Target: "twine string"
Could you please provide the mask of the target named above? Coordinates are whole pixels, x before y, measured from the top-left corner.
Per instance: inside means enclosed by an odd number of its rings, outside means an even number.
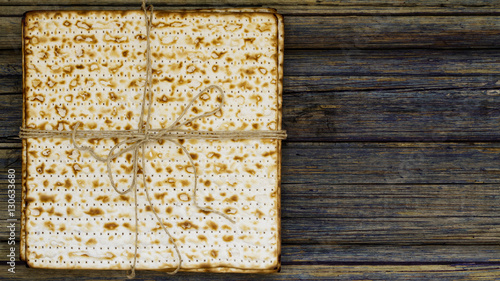
[[[142,0],[142,10],[145,16],[147,47],[146,52],[146,80],[144,89],[140,116],[137,130],[110,130],[106,131],[86,130],[77,130],[82,125],[80,121],[74,125],[72,131],[42,130],[22,127],[19,134],[20,138],[31,138],[52,137],[69,138],[76,149],[82,152],[87,152],[98,161],[106,163],[107,173],[111,185],[116,192],[122,195],[133,191],[135,203],[135,246],[133,263],[127,275],[129,279],[135,277],[135,270],[137,261],[138,233],[137,181],[139,152],[141,152],[142,180],[147,200],[157,221],[169,238],[169,242],[173,244],[178,259],[177,266],[173,271],[166,272],[170,274],[175,274],[180,270],[183,261],[175,240],[164,224],[153,206],[147,186],[145,166],[146,160],[145,148],[147,143],[163,140],[170,142],[181,149],[188,159],[194,175],[193,198],[193,205],[199,210],[216,214],[235,224],[235,221],[227,215],[219,211],[200,206],[197,201],[198,175],[195,163],[186,147],[180,143],[178,139],[194,139],[217,140],[230,139],[234,140],[243,139],[273,139],[282,140],[286,138],[286,132],[282,130],[226,131],[196,131],[179,129],[180,127],[205,117],[213,115],[220,111],[224,103],[224,92],[222,88],[216,85],[210,85],[202,90],[190,100],[182,112],[172,124],[164,129],[151,129],[150,125],[152,101],[152,67],[150,35],[153,18],[153,5],[146,5],[146,0]],[[131,184],[124,190],[119,190],[114,180],[111,163],[117,158],[128,152],[132,152],[133,175]],[[219,93],[215,109],[182,121],[184,117],[199,97],[214,90]],[[102,157],[90,146],[78,145],[77,138],[126,138],[113,146],[106,157]]]
[[[286,139],[286,132],[283,130],[272,130],[230,131],[219,131],[187,130],[177,129],[173,130],[157,129],[150,129],[147,134],[149,140],[161,140],[192,139],[215,140],[230,140],[253,139],[277,139],[281,140]],[[45,130],[21,127],[19,135],[20,138],[41,138],[45,137],[66,138],[71,139],[74,135],[76,139],[95,139],[118,138],[127,138],[131,139],[135,137],[143,137],[146,133],[139,133],[137,129],[129,130],[79,130],[74,132],[74,127],[70,131]],[[163,134],[159,138],[159,133]],[[82,125],[80,122],[78,125]]]

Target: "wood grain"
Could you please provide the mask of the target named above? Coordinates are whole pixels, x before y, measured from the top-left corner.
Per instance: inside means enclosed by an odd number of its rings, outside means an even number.
[[[327,218],[282,218],[282,244],[289,244],[389,244],[394,246],[399,245],[453,244],[466,245],[498,245],[500,241],[500,231],[498,225],[499,218],[497,214],[490,217],[448,217],[444,216],[438,217],[431,216],[427,217],[420,216],[414,217],[392,218],[388,217],[372,218],[333,217]],[[0,241],[6,241],[8,237],[7,224],[3,219],[0,223]],[[89,233],[88,235],[100,235],[100,233]]]
[[[283,145],[282,158],[282,184],[321,185],[342,185],[393,184],[437,185],[454,184],[500,184],[500,158],[498,154],[500,150],[500,143],[493,142],[479,143],[469,143],[435,142],[429,143],[407,142],[341,142],[325,143],[303,142],[288,142]],[[0,177],[6,177],[8,168],[13,168],[20,171],[21,159],[20,148],[0,149]]]
[[[495,89],[435,90],[430,89],[410,91],[400,90],[391,90],[345,91],[341,92],[331,91],[310,92],[306,95],[300,92],[285,93],[283,127],[288,131],[289,141],[428,141],[496,141],[500,136],[500,132],[496,129],[500,120],[500,91]],[[20,94],[0,95],[0,121],[0,136],[4,142],[19,142],[14,137],[19,133],[22,98]]]
[[[487,0],[351,0],[347,1],[285,0],[172,0],[168,1],[149,1],[158,9],[184,9],[245,6],[274,8],[285,15],[286,39],[283,124],[290,137],[283,145],[282,194],[282,273],[270,275],[179,274],[171,277],[159,272],[139,272],[137,280],[158,280],[166,278],[197,280],[242,280],[255,279],[286,280],[496,280],[500,274],[500,134],[498,128],[500,117],[500,2]],[[14,167],[20,180],[20,141],[16,137],[20,124],[22,100],[21,47],[20,23],[22,14],[29,10],[49,10],[138,9],[141,1],[133,0],[0,0],[0,127],[0,198],[7,198],[7,170]],[[9,274],[5,263],[8,250],[6,221],[1,219],[0,227],[0,279],[25,280],[39,279],[124,280],[125,271],[33,270],[17,262],[16,274]],[[7,200],[0,200],[0,217],[7,212]],[[19,182],[16,195],[21,196]],[[19,215],[20,199],[16,206]]]
[[[172,280],[220,280],[227,277],[233,280],[247,280],[251,279],[268,280],[388,280],[429,280],[433,279],[450,280],[491,280],[491,276],[498,276],[500,272],[500,267],[496,264],[491,265],[475,264],[436,265],[341,265],[283,265],[280,273],[266,275],[250,274],[233,274],[223,276],[219,274],[207,273],[202,274],[190,273],[179,273],[174,276],[170,276],[165,273],[146,271],[138,271],[135,280],[147,280],[165,278]],[[127,272],[121,271],[48,270],[22,268],[18,265],[18,272],[10,276],[10,280],[24,280],[33,278],[33,274],[37,276],[37,280],[54,280],[54,276],[64,279],[71,278],[78,278],[78,280],[104,280],[103,275],[106,280],[124,280]],[[7,272],[7,266],[3,264],[0,267],[0,272]]]
[[[313,15],[316,16],[355,16],[378,15],[420,16],[423,15],[459,15],[463,16],[494,15],[500,14],[500,5],[496,6],[491,2],[484,5],[474,6],[470,4],[465,6],[458,3],[438,6],[417,6],[421,3],[416,3],[412,6],[396,6],[374,6],[352,5],[348,6],[330,5],[320,2],[304,5],[305,1],[297,1],[296,4],[290,4],[294,2],[288,0],[286,4],[274,4],[269,2],[250,5],[252,6],[259,5],[263,7],[274,8],[279,13],[286,16],[292,15],[297,16]],[[0,16],[22,16],[25,12],[35,10],[121,10],[138,9],[138,5],[120,6],[85,6],[83,2],[76,5],[66,6],[59,2],[57,6],[51,5],[9,6],[3,6],[0,10]],[[175,9],[184,10],[206,8],[229,8],[234,7],[234,4],[219,4],[222,2],[200,5],[190,5],[186,2],[179,4],[173,4],[169,2],[153,2],[155,10],[171,10]]]
[[[461,143],[286,143],[283,148],[283,163],[282,172],[283,204],[282,238],[284,243],[371,243],[416,244],[450,243],[471,244],[486,243],[493,244],[500,242],[498,223],[500,189],[497,183],[500,179],[500,160],[497,155],[500,148],[500,144],[494,143],[465,144]],[[5,170],[0,169],[0,174],[5,175],[8,168],[20,170],[19,149],[1,149],[0,154],[0,164]],[[0,240],[8,237],[4,222],[0,222]],[[3,180],[2,193],[6,194],[6,184]],[[3,202],[0,206],[4,209],[7,205]]]
[[[300,76],[284,76],[284,85],[285,95],[292,93],[325,92],[358,91],[413,91],[440,90],[444,89],[453,90],[475,89],[480,90],[498,90],[500,87],[500,83],[498,83],[499,75],[494,74],[486,75],[448,76],[444,75],[432,76],[413,75],[409,76],[375,75],[367,75],[360,76],[355,74],[351,75],[343,75],[339,74],[334,76],[314,76],[310,75]],[[22,88],[22,77],[17,75],[10,75],[8,76],[0,76],[0,95],[5,94],[15,94],[20,95]]]
[[[282,265],[318,265],[322,264],[339,265],[355,264],[359,265],[368,264],[379,264],[383,263],[405,265],[418,263],[425,264],[451,264],[462,263],[493,264],[498,262],[498,254],[500,251],[500,246],[496,245],[477,246],[475,245],[407,245],[403,246],[385,245],[368,245],[364,244],[358,245],[311,244],[285,244],[282,248]],[[9,245],[4,241],[0,241],[0,252],[5,252],[9,251]],[[7,261],[4,257],[3,261]]]
[[[497,127],[499,118],[500,86],[500,57],[495,50],[452,50],[444,51],[410,50],[379,51],[371,50],[347,50],[343,51],[287,51],[285,63],[284,127],[289,131],[289,141],[459,141],[463,140],[480,141],[493,141],[499,138]],[[18,52],[0,52],[0,70],[2,90],[12,95],[0,97],[1,108],[0,120],[7,121],[1,124],[1,137],[6,138],[17,135],[21,113],[21,97],[20,56]]]
[[[341,217],[348,218],[384,218],[388,219],[397,218],[409,218],[424,217],[428,218],[451,217],[463,218],[467,217],[477,219],[481,217],[494,217],[499,215],[500,206],[497,202],[500,198],[499,194],[500,188],[497,184],[445,184],[427,185],[405,184],[357,185],[316,185],[294,184],[283,184],[282,199],[282,218],[337,218]],[[7,196],[7,180],[0,180],[0,196]],[[7,210],[7,202],[0,202],[0,210]],[[19,218],[20,205],[15,212]],[[20,187],[17,193],[20,197],[21,192]]]
[[[285,17],[285,49],[347,49],[351,48],[364,49],[430,48],[445,49],[460,48],[464,49],[475,48],[494,48],[498,46],[500,41],[500,16],[469,16],[465,17],[457,16],[382,16],[291,16]],[[0,28],[4,31],[0,35],[0,49],[19,49],[21,45],[21,17],[0,17]]]
[[[444,76],[452,78],[457,76],[470,77],[495,78],[494,83],[499,83],[495,86],[500,87],[500,54],[495,50],[371,50],[346,49],[342,50],[285,50],[285,77],[292,76],[386,76],[393,79],[398,78],[403,79],[407,76],[420,76],[429,77]],[[0,54],[0,76],[18,76],[22,74],[20,50],[2,50]],[[383,89],[384,83],[370,85],[379,89]]]

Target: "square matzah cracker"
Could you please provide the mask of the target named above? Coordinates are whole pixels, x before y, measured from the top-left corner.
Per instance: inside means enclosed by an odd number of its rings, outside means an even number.
[[[145,173],[154,208],[175,239],[183,258],[182,271],[246,272],[272,272],[280,268],[280,167],[281,149],[279,140],[187,140],[181,140],[194,160],[198,173],[198,204],[226,213],[234,220],[234,224],[214,213],[203,213],[192,205],[194,175],[190,169],[189,161],[174,144],[163,140],[146,146],[146,163],[140,163],[140,173]],[[177,118],[192,97],[208,85],[219,85],[225,92],[225,101],[221,112],[186,125],[183,130],[281,130],[281,109],[283,38],[282,18],[271,10],[229,10],[211,11],[155,12],[151,37],[153,76],[153,97],[151,125],[153,129],[165,128]],[[146,46],[144,16],[141,11],[100,11],[62,12],[29,12],[23,20],[24,127],[35,129],[71,131],[78,121],[82,130],[122,130],[137,129],[140,112],[146,67],[145,52]],[[30,138],[23,141],[23,214],[21,255],[31,267],[44,268],[107,269],[129,269],[133,262],[135,226],[133,194],[119,195],[112,188],[107,177],[105,164],[74,148],[70,140],[63,138]],[[177,259],[172,245],[156,220],[145,197],[144,187],[139,180],[138,188],[139,229],[137,269],[171,270],[177,266]],[[131,152],[113,162],[113,173],[120,189],[125,190],[131,182]],[[90,146],[103,156],[121,139],[78,139],[79,144]]]

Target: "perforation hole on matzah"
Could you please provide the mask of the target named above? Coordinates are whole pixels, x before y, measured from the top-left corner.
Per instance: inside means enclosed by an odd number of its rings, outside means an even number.
[[[194,160],[198,174],[197,202],[201,205],[223,212],[235,220],[235,225],[216,214],[201,212],[192,204],[194,174],[189,160],[179,147],[169,142],[150,143],[146,147],[146,164],[139,160],[139,176],[145,173],[152,204],[178,244],[183,260],[183,268],[229,267],[247,269],[269,268],[278,263],[278,227],[277,174],[278,141],[254,140],[229,141],[181,140]],[[93,12],[43,12],[27,16],[24,33],[25,43],[26,127],[50,130],[71,130],[77,122],[82,122],[80,129],[105,130],[137,129],[145,80],[145,29],[143,15],[137,11],[115,12]],[[208,85],[218,85],[225,90],[225,102],[221,112],[188,124],[185,129],[202,130],[277,130],[278,104],[277,23],[273,14],[191,13],[168,13],[156,12],[152,34],[153,80],[152,128],[166,128],[179,116],[193,96]],[[110,185],[105,164],[74,148],[69,139],[38,138],[27,140],[27,260],[31,266],[54,268],[105,268],[128,269],[133,261],[135,244],[134,194],[118,195]],[[174,268],[177,262],[174,248],[154,217],[146,198],[143,183],[138,180],[138,269]],[[120,190],[127,189],[132,180],[131,163],[132,153],[127,153],[112,162],[113,176]],[[90,146],[103,156],[122,139],[80,139],[78,144]],[[201,100],[194,103],[195,110],[184,117],[189,118],[213,108],[213,99],[207,105]]]

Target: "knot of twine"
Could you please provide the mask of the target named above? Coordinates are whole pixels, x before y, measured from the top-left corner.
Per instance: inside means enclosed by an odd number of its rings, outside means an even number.
[[[135,208],[135,249],[133,263],[127,277],[134,278],[137,259],[138,236],[137,182],[139,151],[141,151],[141,157],[142,165],[146,164],[145,149],[147,143],[162,140],[168,141],[179,147],[187,157],[192,168],[194,176],[193,199],[193,204],[198,210],[217,214],[235,224],[233,219],[222,212],[197,205],[197,170],[193,159],[185,146],[180,143],[178,139],[204,139],[211,140],[230,139],[234,140],[241,139],[277,139],[282,140],[286,138],[286,132],[282,130],[268,131],[264,130],[244,131],[195,131],[178,129],[182,126],[197,120],[217,113],[222,107],[224,103],[224,92],[222,88],[212,84],[193,97],[173,124],[164,129],[150,129],[150,123],[152,100],[152,66],[150,41],[150,33],[153,17],[153,5],[146,6],[146,1],[142,0],[142,8],[145,16],[147,43],[146,57],[147,61],[146,78],[142,103],[141,113],[137,130],[111,130],[107,131],[85,130],[77,130],[81,123],[77,122],[72,131],[42,130],[22,127],[19,134],[20,138],[30,138],[49,137],[70,138],[74,147],[80,151],[87,152],[98,161],[106,163],[108,177],[113,188],[117,193],[122,195],[130,192],[134,192]],[[133,177],[130,186],[124,190],[119,190],[115,183],[111,166],[112,161],[127,152],[132,152]],[[217,99],[218,103],[215,109],[189,119],[181,121],[196,100],[203,94],[215,89],[220,95]],[[106,157],[101,157],[90,147],[77,145],[77,138],[127,138],[113,146]],[[183,261],[177,245],[174,239],[158,215],[153,205],[148,191],[144,165],[142,175],[142,179],[147,200],[155,217],[173,245],[177,254],[178,261],[176,269],[166,273],[175,274],[180,270]],[[129,144],[129,146],[120,150],[118,148],[125,144]],[[143,122],[145,114],[147,119]]]

